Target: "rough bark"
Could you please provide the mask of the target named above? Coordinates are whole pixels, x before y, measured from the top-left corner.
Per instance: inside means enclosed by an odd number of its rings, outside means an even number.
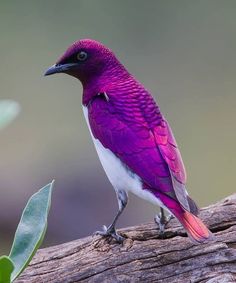
[[[223,283],[236,282],[236,194],[235,194],[215,204],[201,210],[200,216],[216,236],[216,240],[210,243],[196,245],[190,242],[182,228],[174,219],[170,221],[166,230],[165,239],[160,238],[157,227],[154,222],[120,230],[121,234],[127,238],[123,244],[116,244],[113,240],[101,238],[100,236],[89,237],[60,245],[39,250],[29,266],[16,282],[19,283],[38,283],[101,282],[177,282],[206,282],[210,283],[217,282]]]

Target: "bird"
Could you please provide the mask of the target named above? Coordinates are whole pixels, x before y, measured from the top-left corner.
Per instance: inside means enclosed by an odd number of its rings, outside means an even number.
[[[198,216],[198,206],[189,195],[186,188],[186,172],[180,152],[170,126],[150,92],[129,72],[116,56],[114,52],[98,41],[91,39],[80,39],[71,44],[53,66],[47,69],[45,76],[60,73],[64,73],[74,77],[82,83],[83,90],[82,99],[82,107],[87,124],[99,158],[107,176],[115,191],[118,202],[118,211],[109,227],[104,225],[102,230],[95,233],[104,236],[113,238],[121,244],[125,239],[116,231],[116,223],[128,202],[128,196],[129,192],[160,207],[160,213],[155,218],[162,235],[169,220],[174,216],[180,222],[191,240],[196,243],[209,242],[214,236]],[[168,211],[169,217],[165,215],[164,211]]]

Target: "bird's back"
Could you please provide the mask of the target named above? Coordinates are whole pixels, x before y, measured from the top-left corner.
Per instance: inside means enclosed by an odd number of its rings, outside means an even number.
[[[83,85],[83,103],[88,124],[98,150],[102,163],[106,164],[105,168],[108,176],[116,186],[122,184],[122,199],[118,192],[120,210],[110,228],[106,230],[105,235],[112,235],[119,240],[119,236],[115,233],[114,226],[117,219],[127,202],[126,190],[131,186],[139,188],[138,192],[140,197],[148,194],[160,202],[179,219],[192,239],[200,242],[211,238],[211,233],[196,215],[197,207],[187,194],[185,187],[186,175],[182,159],[174,137],[170,128],[150,94],[131,76],[112,51],[102,44],[94,40],[84,39],[76,42],[70,46],[56,64],[47,70],[46,75],[57,73],[66,73],[79,79]],[[124,183],[124,179],[129,180]]]
[[[171,193],[174,197],[174,193],[171,174],[169,165],[176,171],[172,171],[177,175],[181,173],[185,180],[185,173],[182,161],[174,139],[168,125],[151,95],[138,83],[134,80],[130,80],[113,86],[105,92],[109,100],[107,101],[104,96],[96,96],[88,106],[88,112],[90,125],[93,136],[101,142],[104,147],[110,149],[129,169],[140,177],[143,183],[145,188],[151,187],[162,192]]]

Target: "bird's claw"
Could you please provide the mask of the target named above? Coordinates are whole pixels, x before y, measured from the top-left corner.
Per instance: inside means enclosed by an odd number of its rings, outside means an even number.
[[[155,216],[154,220],[159,227],[161,237],[162,236],[164,236],[164,233],[166,225],[169,223],[172,218],[174,218],[173,215],[169,214],[168,216],[163,216],[162,213],[159,213],[159,214]]]
[[[117,233],[115,228],[111,226],[107,227],[104,225],[102,226],[103,230],[101,231],[97,231],[93,234],[98,235],[100,235],[104,237],[111,237],[115,239],[118,243],[124,243],[122,242],[126,239]]]

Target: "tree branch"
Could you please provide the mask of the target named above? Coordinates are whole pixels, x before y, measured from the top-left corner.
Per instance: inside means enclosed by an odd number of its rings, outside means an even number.
[[[207,283],[219,282],[223,283],[230,282],[236,282],[236,194],[235,194],[215,204],[201,210],[200,217],[217,237],[214,242],[199,245],[195,245],[187,238],[186,234],[180,225],[176,220],[171,220],[166,230],[165,239],[161,239],[158,234],[158,228],[154,222],[141,225],[120,230],[120,233],[127,238],[122,245],[113,242],[113,240],[101,238],[100,236],[89,237],[44,249],[38,251],[30,265],[24,272],[16,282],[19,283],[39,283],[94,282],[163,282],[167,283],[190,282],[209,282]]]

